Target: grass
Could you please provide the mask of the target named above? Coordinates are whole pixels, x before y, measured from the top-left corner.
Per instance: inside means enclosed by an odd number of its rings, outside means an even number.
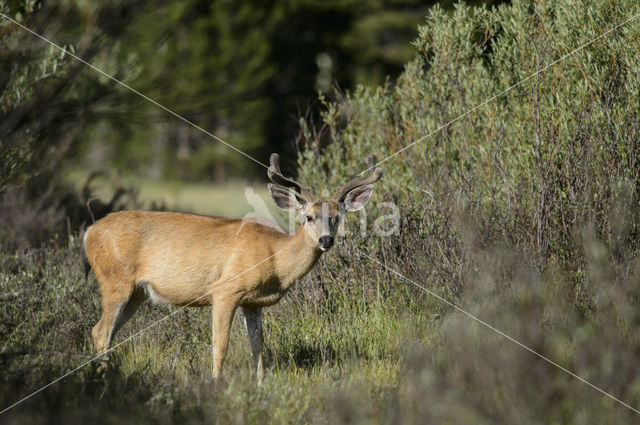
[[[634,423],[636,414],[479,324],[437,302],[432,297],[355,255],[367,239],[345,239],[277,305],[264,310],[268,372],[264,385],[256,386],[251,373],[248,342],[238,314],[233,325],[229,352],[225,366],[226,385],[216,387],[211,380],[210,308],[185,309],[116,349],[106,374],[94,362],[0,416],[0,423],[94,422],[99,423],[399,423]],[[538,273],[527,254],[499,247],[475,250],[473,265],[460,273],[462,293],[452,295],[436,273],[427,273],[428,262],[415,264],[408,252],[420,249],[421,223],[409,221],[404,248],[382,244],[376,255],[408,276],[633,406],[640,405],[640,376],[636,370],[640,316],[636,304],[640,264],[636,258],[617,264],[607,246],[594,240],[584,247],[593,254],[586,265],[586,283],[598,306],[587,316],[581,315],[568,295],[573,283],[561,269]],[[72,237],[56,246],[0,255],[0,367],[0,401],[3,408],[82,363],[94,354],[89,331],[99,317],[99,296],[94,280],[85,281],[81,271],[79,239]],[[173,311],[173,307],[145,305],[118,334],[116,343]]]
[[[99,412],[108,406],[118,412],[135,411],[130,421],[136,423],[193,418],[208,411],[205,417],[217,418],[222,423],[294,423],[314,421],[311,412],[330,413],[333,395],[357,387],[372,405],[382,404],[397,385],[402,365],[402,350],[409,331],[425,321],[401,311],[402,298],[369,300],[350,297],[336,286],[322,303],[314,298],[300,304],[295,294],[265,312],[265,332],[269,372],[263,385],[256,388],[250,369],[250,354],[241,316],[237,314],[232,331],[230,349],[225,366],[226,388],[215,390],[210,379],[211,361],[210,308],[186,309],[117,349],[110,369],[102,377],[93,363],[2,416],[0,422],[60,420],[78,415],[84,419],[96,415],[104,423],[123,422],[120,414],[102,416]],[[0,294],[18,294],[8,303],[2,303],[3,322],[0,332],[3,373],[1,399],[3,408],[92,356],[90,329],[99,317],[99,295],[94,281],[85,282],[80,269],[79,242],[72,238],[67,248],[35,250],[29,255],[4,255]],[[115,342],[119,342],[176,309],[146,304],[119,333]],[[26,286],[38,292],[38,297],[29,296],[34,292],[23,292]],[[97,402],[95,407],[82,406],[88,399]],[[129,388],[134,392],[123,397],[119,392]],[[307,292],[299,287],[298,296]]]

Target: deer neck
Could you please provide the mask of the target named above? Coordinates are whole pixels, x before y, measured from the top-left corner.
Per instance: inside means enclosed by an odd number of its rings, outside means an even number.
[[[278,255],[279,259],[278,264],[278,274],[283,284],[286,288],[290,287],[296,280],[306,275],[309,271],[317,262],[322,252],[318,247],[316,241],[311,240],[303,226],[299,226],[295,234],[286,238],[282,245],[282,252]]]

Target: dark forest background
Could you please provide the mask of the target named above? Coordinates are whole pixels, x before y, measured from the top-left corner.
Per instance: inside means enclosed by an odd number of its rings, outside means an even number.
[[[0,2],[2,12],[201,127],[266,163],[269,152],[278,151],[286,158],[296,152],[300,117],[312,118],[318,115],[318,93],[334,98],[363,83],[380,84],[397,76],[416,51],[410,42],[417,37],[417,27],[435,1],[406,0],[330,1],[321,2],[305,0],[256,2],[248,1],[160,1],[53,2],[28,0]],[[233,176],[263,176],[262,168],[141,97],[119,85],[3,18],[0,24],[1,163],[0,184],[21,184],[34,177],[34,170],[57,173],[68,164],[94,169],[113,169],[154,179],[175,178],[190,181],[220,181]],[[444,8],[452,8],[452,1],[439,2]]]

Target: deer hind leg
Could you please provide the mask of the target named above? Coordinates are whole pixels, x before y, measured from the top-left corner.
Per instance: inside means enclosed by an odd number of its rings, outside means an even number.
[[[127,307],[128,302],[132,298],[133,286],[123,285],[117,283],[109,285],[101,285],[102,288],[107,287],[117,289],[114,291],[102,291],[102,317],[92,330],[92,334],[97,353],[100,354],[108,350],[118,324]]]
[[[147,298],[144,288],[136,286],[121,310],[121,312],[114,320],[113,329],[111,333],[111,337],[108,341],[109,346],[115,335],[124,325],[144,302]]]
[[[241,309],[243,313],[253,359],[253,369],[256,374],[256,378],[259,384],[264,380],[264,370],[262,350],[263,343],[262,308],[256,308],[242,307]]]

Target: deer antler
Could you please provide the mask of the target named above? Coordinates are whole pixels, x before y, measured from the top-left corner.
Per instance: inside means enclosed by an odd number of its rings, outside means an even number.
[[[383,169],[375,168],[377,161],[375,154],[368,154],[368,168],[365,176],[353,179],[348,183],[337,190],[332,197],[333,200],[339,203],[343,201],[346,195],[352,190],[359,187],[373,183],[380,179],[383,173]]]
[[[279,163],[279,156],[277,153],[273,153],[270,158],[270,166],[268,169],[268,176],[272,182],[288,189],[293,188],[294,191],[308,202],[314,202],[316,199],[315,195],[312,189],[301,185],[293,180],[284,177],[280,170]]]

